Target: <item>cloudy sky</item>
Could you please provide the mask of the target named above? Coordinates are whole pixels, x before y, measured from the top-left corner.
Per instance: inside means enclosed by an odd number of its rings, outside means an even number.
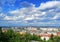
[[[0,26],[60,26],[60,1],[58,0],[0,0]]]

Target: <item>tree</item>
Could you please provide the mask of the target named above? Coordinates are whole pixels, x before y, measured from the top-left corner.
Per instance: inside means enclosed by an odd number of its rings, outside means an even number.
[[[5,34],[6,33],[2,32],[2,27],[0,27],[0,42],[8,42],[8,40],[6,39],[8,39]]]
[[[0,42],[2,42],[2,38],[1,40],[2,36],[2,27],[0,27]]]
[[[46,39],[44,37],[44,42],[46,42]]]
[[[50,39],[51,40],[55,39],[54,38],[54,35],[52,33]]]
[[[32,40],[38,41],[42,41],[41,40],[40,36],[38,36],[34,34],[33,35]]]
[[[51,34],[50,41],[54,42],[54,36],[55,35]]]
[[[56,42],[60,42],[60,36],[58,36],[54,38],[54,41]]]
[[[15,42],[21,42],[20,37],[21,39],[21,37],[19,33],[15,33]]]
[[[26,33],[25,36],[25,42],[30,42],[32,39],[32,35],[30,33]]]
[[[7,38],[8,42],[14,42],[15,40],[15,34],[13,30],[12,29],[9,29],[9,31],[8,29],[6,33],[5,31],[5,35],[8,39]]]

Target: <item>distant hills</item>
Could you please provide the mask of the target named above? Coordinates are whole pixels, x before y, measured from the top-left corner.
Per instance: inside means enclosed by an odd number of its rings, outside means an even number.
[[[60,26],[0,26],[0,27],[5,28],[16,27],[30,27],[41,28],[60,28]]]

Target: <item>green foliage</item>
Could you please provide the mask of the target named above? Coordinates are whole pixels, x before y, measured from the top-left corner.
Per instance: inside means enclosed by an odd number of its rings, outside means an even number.
[[[60,42],[60,36],[56,37],[54,39],[55,42]]]
[[[46,42],[46,39],[44,37],[44,42]]]
[[[0,42],[29,42],[34,41],[45,42],[60,42],[60,36],[54,37],[52,33],[51,36],[49,40],[47,41],[46,41],[45,37],[44,40],[41,40],[41,37],[38,36],[34,34],[32,35],[29,33],[24,34],[26,35],[22,35],[16,32],[15,32],[11,29],[7,30],[7,32],[2,32],[1,26],[0,29]]]
[[[38,36],[33,34],[32,39],[33,40],[40,41],[42,39]]]
[[[14,41],[15,37],[15,34],[13,30],[12,29],[8,29],[10,30],[7,30],[7,32],[5,32],[6,37],[7,37],[9,42],[14,42],[15,40]]]
[[[50,40],[54,40],[54,36],[55,35],[51,34]]]
[[[2,42],[2,38],[1,40],[2,36],[2,28],[0,26],[0,42]]]

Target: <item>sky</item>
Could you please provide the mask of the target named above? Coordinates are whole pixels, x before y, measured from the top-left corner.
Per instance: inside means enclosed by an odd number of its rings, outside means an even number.
[[[58,0],[0,0],[0,26],[60,26],[60,1]]]

